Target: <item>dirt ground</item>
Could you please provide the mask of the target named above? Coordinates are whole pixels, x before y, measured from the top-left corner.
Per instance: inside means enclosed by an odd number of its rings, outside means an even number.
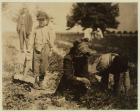
[[[69,95],[69,98],[66,97],[67,93],[63,96],[53,96],[49,95],[43,90],[36,90],[30,87],[28,84],[24,83],[13,83],[12,78],[14,74],[19,74],[22,72],[24,60],[24,55],[20,53],[19,48],[19,41],[17,35],[14,33],[7,33],[3,35],[3,75],[2,73],[3,79],[2,85],[3,89],[2,91],[3,93],[3,109],[6,110],[36,110],[57,109],[106,109],[137,109],[137,86],[135,90],[134,88],[136,87],[132,87],[132,91],[130,91],[130,95],[131,96],[127,97],[123,95],[117,97],[111,96],[111,92],[103,93],[98,90],[98,83],[96,83],[88,94],[82,97],[80,101],[75,101],[70,98],[71,97],[72,97],[69,93],[68,97]],[[55,59],[56,63],[50,67],[50,70],[60,72],[62,68],[62,58],[58,58],[58,56],[53,55],[52,59],[53,58]]]
[[[14,83],[12,82],[12,78],[14,75],[22,72],[25,55],[20,53],[19,49],[19,41],[17,37],[18,36],[13,33],[9,34],[5,34],[3,40],[3,109],[15,109],[13,110],[21,109],[19,110],[24,109],[24,110],[29,109],[39,110],[46,109],[78,109],[79,107],[79,105],[75,102],[66,101],[65,97],[59,96],[61,97],[57,97],[47,96],[45,91],[43,90],[36,90],[30,87],[28,84],[24,83]],[[51,67],[49,68],[53,71],[56,71],[55,67],[56,68],[60,69],[57,67],[61,65],[56,63],[56,66]]]

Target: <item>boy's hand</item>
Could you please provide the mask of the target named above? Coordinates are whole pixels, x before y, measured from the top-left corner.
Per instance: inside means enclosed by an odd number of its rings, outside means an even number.
[[[86,78],[82,77],[83,78],[80,77],[75,78],[79,81],[83,82],[85,85],[89,87],[91,85],[90,81]]]
[[[36,50],[34,51],[38,54],[42,53],[40,52],[42,51]]]
[[[53,50],[51,47],[50,51],[49,56],[52,56]]]

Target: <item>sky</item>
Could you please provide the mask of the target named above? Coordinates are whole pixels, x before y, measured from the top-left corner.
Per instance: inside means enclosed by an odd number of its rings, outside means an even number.
[[[1,28],[5,31],[14,30],[16,29],[16,25],[11,19],[11,17],[15,16],[18,12],[18,10],[22,8],[24,6],[28,7],[31,13],[35,24],[34,26],[38,25],[37,24],[36,17],[35,19],[35,14],[38,9],[41,10],[43,10],[48,13],[48,15],[54,18],[54,22],[52,24],[55,30],[59,32],[67,31],[66,30],[66,16],[71,12],[72,6],[73,3],[27,3],[29,4],[23,3],[25,4],[17,3],[8,3],[8,4],[5,9],[5,10],[2,11],[2,26],[5,26]],[[120,23],[117,30],[124,31],[124,30],[129,31],[133,31],[137,30],[138,23],[137,20],[137,4],[135,3],[121,3],[119,4],[120,14],[118,18],[117,18]],[[76,31],[74,27],[71,31]]]
[[[138,25],[138,14],[137,10],[138,12],[137,8],[137,4],[135,3],[121,3],[120,5],[119,3],[120,13],[120,17],[119,15],[118,20],[120,23],[119,27],[118,25],[118,30],[124,31],[122,30],[131,31],[131,30],[134,31],[138,29],[138,27],[137,29]]]

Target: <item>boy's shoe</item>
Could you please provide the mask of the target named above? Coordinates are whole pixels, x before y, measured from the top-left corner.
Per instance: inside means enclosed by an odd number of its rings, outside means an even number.
[[[40,90],[40,85],[39,87],[38,83],[34,83],[33,88],[39,90]]]
[[[39,86],[41,90],[45,90],[45,88],[43,84],[43,81],[40,81],[39,84]]]

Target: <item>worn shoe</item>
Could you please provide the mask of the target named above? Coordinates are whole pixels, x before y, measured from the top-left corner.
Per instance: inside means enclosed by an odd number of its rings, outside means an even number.
[[[40,81],[39,84],[39,86],[41,90],[45,90],[45,88],[43,84],[43,81]]]
[[[40,90],[40,85],[39,87],[38,83],[34,83],[33,88],[39,90]]]

